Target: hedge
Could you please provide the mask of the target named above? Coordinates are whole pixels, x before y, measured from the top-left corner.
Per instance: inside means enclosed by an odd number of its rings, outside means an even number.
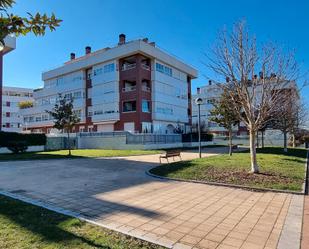
[[[13,132],[6,132],[0,131],[0,147],[6,147],[10,146],[10,143],[15,142],[24,142],[29,146],[45,145],[46,143],[46,135],[44,134],[24,134]]]
[[[182,134],[182,142],[198,142],[198,133],[189,133],[187,134]],[[201,133],[201,140],[202,142],[213,141],[213,134],[203,133]]]

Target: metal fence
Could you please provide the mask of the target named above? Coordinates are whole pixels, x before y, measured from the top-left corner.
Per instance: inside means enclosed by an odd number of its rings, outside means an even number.
[[[181,143],[182,141],[182,139],[181,134],[134,134],[128,133],[126,137],[126,143],[129,144],[162,144],[177,143]]]
[[[83,132],[77,133],[77,136],[84,137],[99,137],[110,136],[108,137],[113,136],[125,136],[131,133],[124,131],[117,131],[113,132]]]

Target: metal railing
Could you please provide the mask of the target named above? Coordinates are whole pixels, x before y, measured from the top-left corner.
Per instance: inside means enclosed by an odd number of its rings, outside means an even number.
[[[121,70],[124,71],[132,69],[136,67],[136,63],[131,63],[133,64],[123,64]]]
[[[82,137],[110,137],[125,136],[126,138],[126,144],[163,144],[176,143],[180,143],[182,142],[182,138],[181,134],[158,134],[136,133],[131,133],[127,131],[116,131],[114,132],[81,132],[76,134],[77,136]]]
[[[141,64],[141,67],[146,70],[150,71],[150,66],[149,66],[145,64]]]
[[[126,137],[126,143],[129,144],[162,144],[177,143],[181,143],[182,141],[181,135],[177,134],[134,134],[128,133]]]
[[[146,86],[142,86],[142,90],[146,92],[150,92],[151,91],[150,87]]]
[[[130,86],[122,88],[122,91],[125,92],[135,91],[136,90],[136,86]]]

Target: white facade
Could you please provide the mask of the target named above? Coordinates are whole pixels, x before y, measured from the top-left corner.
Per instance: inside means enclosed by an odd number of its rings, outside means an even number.
[[[131,64],[128,68],[121,68],[120,61],[131,56],[140,55],[148,59],[150,64],[146,69],[151,71],[150,85],[145,91],[151,91],[150,108],[146,102],[141,100],[141,112],[151,112],[151,120],[141,121],[142,129],[153,132],[166,133],[172,131],[171,126],[175,127],[180,125],[183,129],[189,124],[191,116],[188,110],[190,104],[189,95],[188,78],[193,79],[197,77],[197,70],[159,49],[145,39],[126,42],[113,48],[105,48],[68,61],[62,66],[41,74],[44,82],[44,87],[34,91],[35,104],[33,108],[23,110],[22,114],[27,125],[33,131],[49,132],[53,124],[51,117],[45,113],[55,105],[59,93],[70,96],[74,98],[74,108],[80,117],[81,121],[76,131],[101,131],[128,130],[133,132],[139,130],[136,126],[136,121],[128,119],[123,113],[122,106],[125,101],[122,93],[128,90],[122,88],[120,76],[125,74],[124,70],[135,69],[136,65]],[[142,94],[138,92],[138,98],[142,98]],[[137,113],[138,108],[132,111]],[[136,90],[133,85],[132,90]],[[116,124],[120,122],[122,126]]]
[[[192,96],[192,121],[193,125],[196,125],[198,121],[198,107],[194,102],[196,98],[201,98],[203,99],[203,103],[200,107],[201,123],[204,128],[205,129],[211,133],[214,133],[219,135],[223,135],[226,133],[226,129],[220,126],[216,123],[209,120],[210,114],[210,112],[213,107],[213,103],[219,99],[222,93],[222,88],[219,87],[217,82],[210,81],[208,85],[203,86],[198,89],[199,92]],[[238,130],[238,127],[235,126],[233,129],[234,132]]]
[[[208,85],[203,86],[198,89],[196,94],[192,96],[192,123],[195,124],[197,123],[198,113],[198,108],[194,101],[198,97],[203,99],[203,103],[200,108],[201,114],[201,123],[203,123],[208,131],[214,134],[219,135],[224,135],[228,132],[225,128],[221,127],[216,123],[209,120],[210,112],[213,107],[213,103],[219,99],[222,93],[222,89],[220,86],[221,83],[215,82],[210,80]],[[240,121],[240,125],[234,126],[233,131],[238,133],[238,135],[242,135],[244,136],[248,135],[247,130],[244,123]],[[281,88],[292,89],[297,89],[297,84],[293,81],[284,81],[275,88],[279,89]],[[261,99],[261,88],[257,87],[256,92],[256,99],[257,104]],[[251,91],[251,87],[247,90]],[[297,101],[299,100],[294,100]]]
[[[23,127],[23,119],[21,114],[20,113],[19,103],[21,102],[28,101],[33,101],[33,89],[14,87],[9,87],[5,86],[3,87],[2,98],[2,131],[15,132],[21,132]]]

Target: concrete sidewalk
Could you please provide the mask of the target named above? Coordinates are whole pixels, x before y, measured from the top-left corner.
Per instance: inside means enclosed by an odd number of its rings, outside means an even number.
[[[117,158],[30,161],[18,162],[0,162],[0,189],[7,192],[39,201],[50,206],[69,210],[99,225],[172,248],[266,248],[299,248],[301,227],[303,196],[282,193],[264,192],[254,192],[232,188],[202,184],[157,179],[144,174],[147,170],[159,164],[158,155]],[[197,157],[197,153],[187,152],[182,154],[184,159],[191,159]],[[208,156],[226,151],[217,148],[209,151],[203,155]]]

